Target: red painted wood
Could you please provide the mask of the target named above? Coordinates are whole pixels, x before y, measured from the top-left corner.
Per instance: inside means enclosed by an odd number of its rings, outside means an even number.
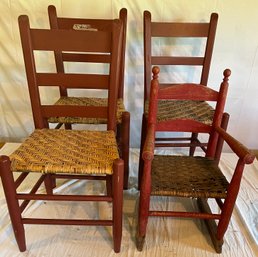
[[[107,32],[112,32],[114,19],[99,19],[79,18],[61,17],[57,15],[56,8],[51,4],[48,9],[50,28],[55,31],[56,29],[69,30],[67,31],[74,30],[74,24],[86,25],[98,31]],[[64,62],[74,62],[97,63],[101,63],[106,64],[111,63],[113,56],[104,52],[98,53],[64,53],[57,50],[55,52],[56,66],[58,72],[65,73]],[[129,161],[129,150],[130,130],[129,132],[130,124],[130,114],[128,113],[121,115],[127,118],[122,118],[122,124],[116,124],[117,138],[118,144],[120,147],[121,158],[125,161],[125,170],[124,189],[128,189]],[[120,59],[120,63],[118,67],[110,66],[112,74],[115,70],[119,72],[118,85],[118,98],[123,99],[124,97],[124,78],[125,56],[126,43],[127,21],[127,12],[126,8],[122,8],[119,12],[119,18],[122,23],[122,38]],[[86,78],[80,86],[80,87],[102,89],[109,85],[117,83],[114,80],[106,82],[97,80],[91,73],[91,78]],[[60,96],[67,96],[67,88],[72,86],[65,81],[63,81],[57,85],[59,85]],[[65,127],[71,130],[71,125],[66,122]],[[117,97],[113,94],[109,99],[114,99]],[[108,128],[112,129],[115,124]],[[78,87],[78,83],[74,86]]]
[[[151,84],[148,119],[143,115],[143,123],[146,134],[144,133],[143,149],[141,153],[142,163],[138,166],[142,169],[139,187],[140,191],[139,212],[138,222],[137,245],[138,250],[142,250],[149,216],[168,217],[194,218],[204,219],[208,228],[215,249],[217,253],[222,253],[223,237],[227,229],[233,210],[240,187],[241,180],[245,164],[251,164],[255,157],[249,150],[225,131],[222,127],[227,127],[229,116],[227,113],[223,114],[224,107],[228,88],[228,78],[230,74],[229,70],[224,70],[224,78],[218,92],[205,86],[196,85],[197,90],[194,89],[192,84],[185,84],[174,86],[170,88],[159,88],[159,67],[152,67],[153,77]],[[180,143],[174,143],[176,140],[166,137],[157,141],[156,137],[156,133],[161,131],[176,132],[181,131],[198,133],[203,132],[209,134],[209,143],[208,141],[206,156],[209,160],[214,159],[214,165],[218,165],[223,143],[226,142],[239,159],[232,177],[229,181],[229,185],[227,188],[227,195],[224,199],[216,198],[215,200],[222,211],[218,213],[213,213],[206,198],[201,198],[196,201],[200,208],[200,212],[192,212],[190,211],[180,212],[172,210],[160,210],[150,209],[151,191],[151,184],[154,179],[160,178],[150,176],[159,168],[157,163],[152,168],[152,161],[154,157],[155,147],[169,147],[180,146]],[[159,99],[167,99],[171,100],[180,98],[181,97],[187,100],[212,100],[216,102],[215,112],[212,124],[208,125],[191,120],[183,119],[161,122],[157,121],[157,111]],[[180,174],[180,167],[170,167],[171,169],[176,168]],[[208,169],[205,164],[206,172],[213,172]],[[173,195],[174,198],[183,194]],[[198,144],[193,140],[192,145]],[[177,190],[181,191],[179,185]],[[188,87],[188,91],[183,90]],[[218,223],[213,221],[218,219]],[[180,140],[186,139],[181,137]],[[189,198],[195,197],[190,195]],[[182,92],[186,92],[184,96]],[[173,154],[170,158],[174,158]],[[152,195],[156,195],[154,191]]]
[[[124,161],[120,159],[119,160],[115,160],[114,165],[114,171],[113,169],[114,174],[112,178],[112,182],[113,188],[112,187],[113,203],[113,218],[112,216],[113,224],[113,232],[114,250],[116,253],[120,252],[121,243],[122,237],[122,221],[123,201],[123,194],[122,196],[123,189],[124,169]]]
[[[199,85],[207,86],[210,66],[218,18],[218,14],[214,13],[211,14],[209,22],[198,22],[194,23],[186,22],[164,22],[152,21],[151,13],[148,11],[144,11],[143,20],[144,34],[143,38],[144,44],[144,103],[143,108],[145,113],[147,112],[145,102],[150,99],[151,77],[151,70],[154,65],[159,65],[173,68],[179,65],[188,67],[191,66],[196,66],[201,72]],[[152,42],[157,38],[162,41],[173,38],[176,42],[177,39],[182,37],[191,39],[202,38],[206,39],[203,53],[197,55],[183,56],[170,54],[172,55],[165,54],[165,55],[159,54],[153,49]],[[189,147],[189,154],[193,156],[197,144],[193,143],[199,143],[197,129],[192,132],[192,136],[188,145],[185,143],[180,146],[184,147]],[[160,83],[160,88],[171,86],[177,84],[176,82],[170,83],[166,81],[166,77],[161,79],[166,82]],[[178,94],[178,99],[185,99],[185,94],[191,94],[192,89],[190,89]],[[144,124],[142,125],[141,142],[143,141],[147,132],[143,129],[147,127]],[[141,158],[139,158],[139,173],[138,177],[141,178],[142,167],[143,167]],[[169,98],[169,94],[165,92],[162,97],[166,99]],[[206,147],[202,145],[197,145],[206,153]],[[211,98],[214,100],[213,95],[216,99],[215,93],[207,92],[207,94],[212,94]],[[143,116],[143,122],[147,123],[146,117]],[[140,152],[142,152],[143,143],[141,143],[141,148]],[[200,100],[206,97],[203,96]]]
[[[98,116],[107,118],[107,129],[116,132],[116,117],[117,99],[119,87],[119,71],[121,54],[122,34],[122,21],[118,20],[112,20],[112,28],[108,31],[99,31],[93,32],[85,31],[53,30],[31,29],[29,23],[28,17],[23,15],[19,17],[19,25],[29,90],[35,127],[38,128],[48,128],[47,118],[53,116],[61,116],[65,114],[75,117],[94,117]],[[55,179],[59,178],[82,179],[88,179],[90,176],[78,176],[78,174],[71,175],[67,174],[63,175],[43,174],[33,186],[29,193],[19,193],[18,188],[27,175],[20,175],[15,183],[9,158],[5,156],[0,156],[0,174],[14,232],[20,251],[26,251],[25,235],[23,224],[42,224],[87,225],[105,225],[113,226],[114,244],[114,252],[120,252],[122,233],[122,212],[123,190],[124,162],[121,158],[114,161],[112,176],[103,174],[103,177],[91,175],[98,180],[106,179],[107,184],[107,194],[85,195],[59,195],[52,193],[55,186]],[[95,80],[95,75],[86,75],[64,74],[63,68],[57,69],[57,74],[37,74],[34,53],[36,49],[49,50],[74,50],[78,52],[85,51],[85,52],[96,51],[102,52],[107,50],[112,53],[110,60],[110,73],[108,77],[101,75],[100,78]],[[22,212],[28,205],[31,200],[56,201],[103,201],[112,202],[113,208],[113,217],[109,220],[86,220],[54,219],[30,218],[22,217]],[[95,108],[83,106],[56,106],[52,107],[41,103],[39,87],[43,84],[50,86],[54,86],[63,85],[62,92],[72,80],[70,86],[76,86],[81,87],[84,79],[96,83],[100,82],[100,87],[103,88],[103,84],[108,82],[108,86],[104,87],[108,89],[108,106],[103,108]],[[44,181],[46,189],[46,194],[36,194],[37,190]],[[124,116],[128,124],[129,114]],[[129,127],[126,127],[127,130],[123,132],[125,134],[129,132]]]
[[[0,172],[2,183],[3,188],[6,199],[7,204],[12,225],[15,237],[20,251],[23,252],[26,250],[25,234],[18,200],[16,197],[15,185],[14,178],[12,172],[10,172],[10,162],[9,157],[5,156],[0,156]]]

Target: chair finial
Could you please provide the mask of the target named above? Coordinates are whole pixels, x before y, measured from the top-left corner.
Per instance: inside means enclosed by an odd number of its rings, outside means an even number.
[[[228,82],[228,79],[231,74],[231,70],[229,69],[225,69],[223,73],[224,76],[223,81],[224,82]]]
[[[158,77],[159,71],[160,73],[160,68],[157,66],[153,66],[152,71],[153,75],[153,79],[157,79]]]

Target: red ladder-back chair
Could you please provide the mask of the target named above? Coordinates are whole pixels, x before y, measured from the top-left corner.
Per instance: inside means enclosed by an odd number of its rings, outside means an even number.
[[[186,74],[184,83],[195,83],[207,86],[214,43],[218,18],[218,14],[212,12],[209,22],[200,22],[196,23],[190,22],[156,22],[152,21],[150,11],[144,11],[144,102],[144,113],[142,119],[142,125],[140,153],[142,153],[143,146],[145,139],[147,128],[148,105],[150,94],[151,71],[153,65],[159,65],[162,71],[167,71],[166,76],[162,76],[162,81],[159,86],[163,87],[179,83],[176,78],[182,66]],[[175,112],[179,111],[183,115],[191,109],[195,114],[197,120],[204,120],[211,124],[214,111],[206,102],[186,102],[183,106],[173,101],[160,101],[158,106],[158,112],[157,116],[161,119],[167,120],[173,117]],[[157,143],[170,140],[177,147],[190,147],[189,155],[193,156],[197,145],[205,151],[208,142],[200,142],[198,138],[198,130],[190,136],[180,137],[176,137],[169,135],[162,134],[158,135],[156,139]],[[140,156],[139,167],[139,184],[140,184],[142,165],[142,160]],[[199,82],[193,82],[194,74],[200,74]],[[223,124],[225,130],[228,122],[225,115],[224,124]],[[187,51],[188,48],[192,49]]]
[[[254,156],[242,145],[225,131],[221,127],[221,123],[228,87],[228,82],[229,70],[225,70],[224,75],[224,79],[220,86],[220,90],[216,91],[206,86],[191,84],[180,84],[165,88],[160,87],[158,79],[159,68],[154,66],[151,86],[147,133],[142,156],[144,162],[144,166],[140,189],[139,213],[137,235],[137,246],[138,250],[142,250],[146,234],[146,229],[149,217],[154,216],[196,218],[204,219],[206,224],[215,248],[218,253],[222,252],[223,237],[227,229],[232,213],[239,190],[242,176],[245,164],[249,164],[253,162]],[[164,132],[167,131],[200,132],[209,134],[209,140],[205,157],[199,156],[158,155],[158,153],[154,154],[155,146],[155,134],[160,131]],[[160,120],[157,114],[158,110],[158,102],[163,99],[169,99],[175,101],[211,101],[216,103],[215,112],[213,119],[212,124],[207,124],[197,121],[190,116],[186,117],[179,117],[173,120]],[[200,212],[191,212],[187,211],[183,212],[167,210],[165,211],[150,209],[150,200],[158,196],[181,197],[189,198],[189,201],[197,201]],[[221,146],[218,139],[222,137],[232,150],[239,158],[232,178],[228,181],[223,174],[218,166],[221,150]],[[207,199],[214,199],[220,209],[219,213],[212,213]]]
[[[31,134],[11,156],[0,156],[0,172],[5,195],[14,232],[20,251],[26,251],[24,224],[92,225],[113,226],[114,252],[120,252],[122,232],[122,211],[124,163],[119,157],[118,148],[115,135],[116,127],[117,99],[119,84],[119,68],[122,40],[122,25],[120,20],[114,20],[110,31],[86,31],[64,30],[57,29],[53,30],[30,28],[28,16],[22,15],[19,19],[19,26],[28,84],[35,127],[35,131]],[[26,217],[23,212],[31,200],[58,201],[103,201],[112,203],[112,218],[99,220],[94,217],[90,219],[59,219]],[[64,73],[59,71],[53,72],[39,72],[35,52],[46,52],[53,51],[80,53],[106,53],[110,64],[110,74],[104,74]],[[41,100],[41,85],[49,88],[62,86],[66,89],[70,88],[74,89],[84,87],[87,83],[89,89],[97,83],[108,92],[108,104],[104,106],[89,106],[44,104]],[[64,179],[76,179],[105,180],[107,184],[107,194],[100,193],[95,195],[64,195],[53,193],[54,181],[59,178]],[[102,131],[77,130],[49,129],[48,119],[54,116],[66,117],[101,118],[107,119],[107,129]],[[19,192],[19,186],[30,173],[38,173],[39,178],[29,193]],[[43,181],[46,188],[46,194],[36,193]],[[13,172],[21,173],[19,177],[14,181]]]
[[[130,113],[124,109],[124,77],[125,57],[126,41],[127,19],[127,12],[126,8],[122,8],[119,13],[119,18],[121,21],[123,26],[122,37],[122,48],[119,69],[119,82],[117,114],[117,138],[121,157],[124,161],[125,168],[124,185],[124,189],[128,189],[129,165],[129,152],[130,130]],[[56,8],[51,4],[48,8],[49,20],[51,29],[81,30],[104,31],[111,31],[113,20],[111,19],[96,19],[61,17],[57,16]],[[65,64],[77,63],[98,64],[100,69],[104,68],[99,66],[102,64],[106,65],[109,61],[106,55],[100,53],[97,55],[88,53],[87,55],[83,54],[55,51],[56,67],[59,72],[66,73]],[[107,105],[107,98],[94,97],[72,96],[72,92],[68,95],[67,88],[60,85],[60,98],[56,104],[69,105],[87,105],[102,106]],[[58,123],[57,127],[60,127],[64,123],[66,128],[71,128],[71,124],[106,124],[107,120],[102,118],[68,117],[52,117],[47,120],[51,123]],[[103,89],[96,82],[93,88],[99,90]]]

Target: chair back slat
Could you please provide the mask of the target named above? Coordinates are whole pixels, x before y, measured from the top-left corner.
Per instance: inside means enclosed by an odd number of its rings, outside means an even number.
[[[190,83],[187,84],[183,84],[175,85],[161,89],[159,90],[158,99],[188,100],[207,101],[217,101],[219,94],[220,93],[206,86]]]
[[[108,89],[109,87],[109,75],[84,74],[80,74],[48,73],[37,73],[36,77],[37,79],[37,84],[40,86],[62,86],[66,88],[78,88],[97,89],[95,88],[102,89]]]
[[[195,120],[188,120],[182,119],[178,119],[173,122],[166,121],[157,123],[156,126],[156,131],[162,132],[175,131],[191,132],[202,133],[208,133],[211,131],[211,127],[209,125],[203,124]]]
[[[74,51],[80,51],[85,52],[86,50],[90,52],[102,52],[106,53],[111,51],[111,47],[109,43],[107,43],[111,40],[107,37],[111,37],[111,34],[103,31],[97,33],[94,31],[87,31],[87,33],[84,31],[60,30],[51,30],[35,29],[31,29],[31,36],[32,46],[34,50],[51,50]],[[91,40],[87,39],[91,38]]]
[[[58,17],[57,18],[57,27],[55,28],[63,29],[67,29],[88,30],[92,29],[92,30],[111,31],[112,31],[112,20],[110,19],[96,19],[78,18]],[[52,28],[54,28],[53,25]]]
[[[78,106],[66,105],[45,105],[43,106],[42,107],[42,115],[49,118],[54,116],[65,117],[75,117],[79,114],[77,113],[80,112],[80,117],[93,118],[97,117],[100,118],[105,118],[107,117],[108,109],[106,106],[83,106],[83,107],[76,105]]]
[[[204,61],[204,58],[202,57],[176,57],[164,56],[156,57],[158,56],[154,56],[150,59],[152,60],[152,65],[184,65],[199,66],[203,65]]]
[[[175,22],[171,23],[161,22],[152,22],[151,27],[152,33],[152,37],[206,37],[208,36],[210,24],[208,23],[179,23]]]
[[[111,58],[111,56],[107,54],[82,54],[66,53],[62,53],[62,58],[64,62],[85,62],[100,63],[109,63]]]

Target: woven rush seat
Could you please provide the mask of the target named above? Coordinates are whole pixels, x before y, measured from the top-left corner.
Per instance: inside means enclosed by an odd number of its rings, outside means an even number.
[[[202,157],[174,156],[155,155],[152,164],[152,182],[151,195],[161,195],[185,197],[224,198],[227,196],[227,188],[229,184],[226,179],[213,160]]]
[[[213,120],[214,110],[207,102],[203,101],[195,101],[187,100],[189,101],[167,100],[159,100],[158,105],[157,122],[159,122],[178,119],[192,119],[208,125],[211,125]],[[145,108],[147,116],[148,114],[149,106],[149,102],[148,99],[145,103]]]
[[[119,158],[114,131],[90,131],[68,130],[40,129],[36,129],[14,153],[10,157],[12,165],[11,167],[12,171],[28,171],[46,173],[57,173],[98,174],[112,174],[112,169],[113,161]]]
[[[71,105],[90,106],[107,106],[107,98],[101,98],[79,97],[60,97],[60,99],[54,104],[59,105]],[[98,118],[66,117],[52,117],[48,119],[48,122],[53,123],[72,123],[83,124],[106,124],[107,120],[103,118]],[[123,99],[122,100],[121,98],[117,100],[117,122],[119,125],[122,121],[122,113],[126,111],[124,106]]]

